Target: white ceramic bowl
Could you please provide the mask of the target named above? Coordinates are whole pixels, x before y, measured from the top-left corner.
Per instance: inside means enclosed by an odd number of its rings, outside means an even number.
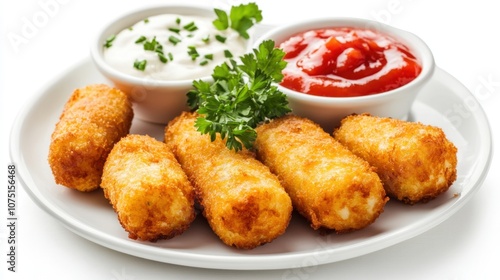
[[[109,36],[116,34],[125,29],[142,20],[155,15],[166,14],[175,14],[213,17],[215,19],[216,15],[212,9],[195,6],[191,6],[182,4],[178,5],[167,5],[155,6],[149,7],[123,15],[115,19],[98,31],[91,43],[91,56],[95,65],[100,72],[118,88],[128,94],[132,99],[134,106],[134,113],[137,118],[151,122],[164,124],[187,109],[187,100],[186,93],[192,89],[192,83],[193,79],[169,81],[155,79],[148,77],[136,77],[122,72],[114,68],[107,64],[103,57],[103,44]],[[212,81],[212,76],[197,78],[206,81]]]
[[[420,90],[432,77],[435,67],[433,56],[429,48],[420,38],[413,34],[378,22],[355,18],[325,18],[297,22],[289,25],[284,25],[273,29],[264,34],[254,42],[254,47],[264,40],[271,39],[275,41],[277,46],[292,36],[305,31],[331,27],[353,27],[370,29],[389,36],[405,44],[416,57],[422,68],[421,73],[411,82],[401,87],[382,93],[356,97],[328,97],[311,95],[292,90],[279,85],[279,89],[288,96],[290,106],[294,114],[309,118],[318,123],[329,133],[333,130],[345,116],[355,113],[369,113],[377,116],[388,117],[406,120],[407,119],[413,103]]]

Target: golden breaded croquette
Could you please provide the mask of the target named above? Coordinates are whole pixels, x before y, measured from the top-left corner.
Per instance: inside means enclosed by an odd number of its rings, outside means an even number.
[[[133,116],[132,106],[126,94],[119,90],[103,84],[96,84],[77,89],[73,93],[67,102],[51,136],[48,159],[56,183],[77,190],[87,192],[99,188],[104,163],[114,144],[129,132]]]
[[[255,145],[259,159],[268,166],[279,178],[291,198],[295,209],[310,221],[312,229],[333,230],[339,233],[362,229],[375,221],[383,211],[385,205],[388,200],[379,177],[368,163],[353,154],[334,139],[315,123],[308,119],[292,115],[287,115],[257,127],[257,137]]]
[[[128,135],[115,144],[105,163],[102,178],[102,187],[105,196],[110,202],[117,213],[120,223],[129,234],[129,238],[150,241],[155,241],[159,239],[169,239],[182,233],[188,228],[195,217],[194,202],[194,190],[183,170],[166,144],[147,135]]]
[[[456,179],[457,149],[446,137],[444,133],[440,128],[415,122],[409,122],[395,119],[378,117],[363,114],[348,116],[341,121],[341,126],[334,131],[334,137],[354,153],[363,158],[376,168],[377,172],[384,183],[385,188],[388,195],[408,204],[414,204],[420,202],[426,202],[434,198],[448,189]]]
[[[251,249],[263,244],[270,242],[285,232],[291,217],[292,207],[290,199],[276,177],[260,162],[254,158],[254,154],[246,150],[236,152],[227,148],[224,141],[218,136],[212,143],[209,135],[202,135],[194,126],[198,114],[185,112],[167,124],[165,132],[165,141],[171,148],[194,186],[198,200],[203,209],[203,213],[215,234],[227,245],[242,249]]]

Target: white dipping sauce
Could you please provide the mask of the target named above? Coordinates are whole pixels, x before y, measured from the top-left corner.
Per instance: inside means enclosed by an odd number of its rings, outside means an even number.
[[[124,73],[139,77],[149,77],[153,79],[170,81],[181,80],[191,80],[212,75],[214,67],[228,60],[224,51],[229,51],[235,59],[247,52],[248,41],[232,29],[218,30],[212,24],[214,18],[171,14],[165,14],[150,17],[117,34],[108,47],[104,47],[103,53],[105,61],[114,68]],[[167,62],[162,62],[159,57],[158,51],[144,49],[144,42],[152,42],[154,37],[161,50]],[[189,31],[183,27],[193,22],[197,29]],[[146,65],[143,70],[137,69],[134,65],[146,61]],[[216,35],[226,38],[224,43],[216,39]],[[199,56],[193,58],[193,49],[195,49]],[[140,43],[135,42],[142,37],[147,38]]]

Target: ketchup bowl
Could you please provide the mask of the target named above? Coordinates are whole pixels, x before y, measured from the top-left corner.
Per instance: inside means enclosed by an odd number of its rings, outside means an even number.
[[[325,18],[302,21],[277,27],[264,34],[254,42],[254,46],[265,40],[275,40],[276,47],[281,48],[286,52],[285,59],[288,63],[283,72],[284,78],[278,86],[279,90],[286,94],[293,113],[310,119],[321,125],[328,133],[339,125],[341,119],[350,114],[369,113],[373,115],[407,120],[413,104],[420,90],[432,77],[435,67],[432,53],[426,44],[416,35],[391,26],[370,20],[355,18]]]
[[[217,18],[214,9],[183,4],[175,5],[165,5],[152,6],[137,10],[114,19],[100,29],[91,43],[90,52],[94,64],[104,77],[108,80],[117,88],[128,94],[133,103],[135,117],[145,121],[164,124],[187,109],[187,92],[192,89],[193,80],[212,81],[211,75],[214,67],[226,59],[228,52],[236,57],[247,52],[251,46],[251,41],[238,36],[231,30],[213,30],[212,21]],[[223,43],[220,38],[225,39]]]

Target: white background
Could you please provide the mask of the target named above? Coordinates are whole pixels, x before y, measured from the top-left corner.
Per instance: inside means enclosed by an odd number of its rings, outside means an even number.
[[[398,0],[356,1],[256,1],[264,12],[264,23],[275,25],[322,16],[353,16],[378,20],[415,33],[424,39],[433,51],[437,65],[461,81],[477,98],[490,119],[495,145],[499,131],[496,121],[499,116],[500,72],[499,41],[500,14],[493,1],[481,0],[472,1]],[[108,0],[104,1],[48,0],[25,0],[21,1],[1,1],[0,13],[1,27],[0,72],[1,157],[5,181],[9,162],[9,133],[17,113],[30,98],[76,64],[89,57],[89,41],[97,29],[110,18],[148,4],[169,2],[163,1]],[[436,227],[414,238],[388,248],[363,256],[340,262],[304,269],[291,274],[296,279],[403,279],[499,279],[500,239],[500,222],[498,216],[500,212],[499,164],[497,155],[493,160],[491,170],[482,187],[470,201],[452,217]],[[71,232],[33,203],[18,184],[18,260],[16,273],[7,272],[6,189],[1,189],[0,268],[4,279],[114,279],[121,280],[144,279],[283,279],[285,270],[261,271],[233,271],[209,270],[165,264],[125,255],[97,245]],[[239,2],[227,0],[189,1],[216,7],[226,7]],[[23,31],[30,22],[36,28],[23,35]],[[15,36],[22,36],[22,41],[11,41]]]

